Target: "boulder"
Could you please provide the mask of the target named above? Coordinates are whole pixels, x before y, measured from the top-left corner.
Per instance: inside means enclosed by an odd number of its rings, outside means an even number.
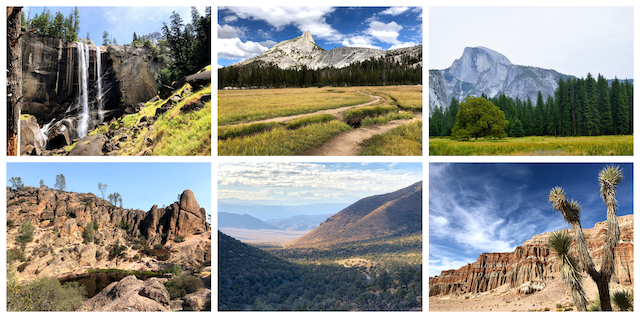
[[[80,254],[80,258],[79,263],[80,266],[89,266],[95,264],[96,260],[95,256],[96,254],[96,247],[94,243],[90,242],[83,248]]]
[[[45,142],[44,137],[40,131],[40,128],[37,121],[35,117],[32,117],[27,120],[20,120],[20,141],[21,155],[33,155],[40,154],[44,150]]]
[[[102,149],[105,142],[105,137],[99,134],[97,134],[93,136],[87,136],[81,139],[72,150],[67,154],[70,156],[102,156]]]
[[[119,281],[110,284],[94,297],[86,301],[77,311],[170,311],[168,304],[169,295],[162,285],[167,279],[151,278],[145,281],[138,280],[134,275],[126,277]]]
[[[211,290],[203,288],[199,290],[194,293],[189,294],[183,297],[182,310],[187,311],[198,311],[211,310]]]
[[[180,209],[181,209],[196,215],[199,216],[200,207],[194,196],[193,192],[188,189],[184,191],[183,192],[180,197]]]

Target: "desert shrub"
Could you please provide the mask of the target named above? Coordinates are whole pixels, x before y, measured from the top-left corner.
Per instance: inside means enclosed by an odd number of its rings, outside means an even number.
[[[164,286],[170,294],[171,299],[175,299],[180,298],[186,295],[194,292],[204,287],[204,282],[199,278],[191,275],[183,274],[169,281],[165,282]]]
[[[10,283],[7,284],[7,311],[73,311],[80,307],[85,300],[87,295],[85,287],[75,282],[71,283],[61,284],[57,279],[39,278],[27,284],[21,285]]]
[[[612,302],[622,311],[628,311],[630,308],[632,311],[633,305],[633,294],[628,291],[617,291],[615,292],[614,292],[611,298]]]
[[[102,256],[102,252],[98,250],[97,249],[95,256],[97,258],[98,258]]]
[[[11,219],[7,219],[7,222],[6,223],[8,228],[9,228],[13,227],[14,223],[15,222]]]
[[[155,244],[154,247],[154,249],[159,250],[160,250],[164,249],[164,245],[160,244]]]
[[[20,272],[24,271],[24,269],[31,263],[27,261],[28,262],[24,262],[17,267],[17,271]]]
[[[95,220],[91,223],[93,223],[93,228],[94,230],[98,230],[99,228],[99,224],[98,220]]]
[[[20,232],[21,234],[15,239],[19,243],[27,243],[33,241],[33,233],[34,229],[33,225],[29,222],[26,222],[21,225]]]
[[[16,248],[12,248],[14,249],[7,250],[6,261],[7,263],[11,263],[14,260],[20,260],[24,261],[25,257],[23,252],[20,249]]]
[[[170,254],[168,253],[159,253],[156,257],[157,259],[161,261],[165,261],[169,260],[170,256]]]
[[[170,271],[174,276],[179,276],[181,275],[183,270],[179,264],[174,264]]]
[[[94,242],[95,238],[95,235],[94,228],[91,223],[85,229],[83,233],[83,237],[85,245],[86,244],[92,242]]]
[[[127,248],[126,246],[117,244],[113,246],[109,253],[109,259],[111,260],[122,255],[122,252],[126,250]]]
[[[175,242],[180,243],[185,241],[185,239],[184,235],[179,235],[175,237],[174,240]]]
[[[597,296],[594,301],[589,303],[587,307],[587,311],[602,311],[601,307],[600,300],[599,296]]]
[[[134,238],[132,241],[134,242],[132,243],[139,244],[141,243],[141,240],[138,238]]]

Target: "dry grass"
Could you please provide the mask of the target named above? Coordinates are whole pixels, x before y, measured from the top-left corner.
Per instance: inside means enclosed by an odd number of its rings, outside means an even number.
[[[219,125],[247,122],[264,119],[301,114],[359,104],[367,102],[372,98],[356,92],[360,87],[353,87],[339,88],[326,87],[322,88],[296,88],[241,90],[218,90],[218,121]]]
[[[368,87],[361,90],[364,92],[371,93],[376,95],[383,96],[389,104],[397,105],[406,110],[417,111],[422,112],[422,86],[377,86],[375,87]]]

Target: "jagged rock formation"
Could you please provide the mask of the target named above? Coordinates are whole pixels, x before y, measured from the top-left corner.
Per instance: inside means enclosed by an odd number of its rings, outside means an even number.
[[[429,278],[429,296],[486,292],[505,285],[515,288],[521,293],[527,294],[544,288],[544,285],[559,276],[561,265],[556,255],[550,251],[547,246],[550,233],[543,233],[535,236],[518,247],[512,253],[484,253],[479,256],[478,260],[459,269],[443,271],[439,276]],[[634,270],[633,251],[633,215],[618,217],[621,233],[621,237],[615,249],[615,274],[611,282],[627,286],[632,286],[634,281],[633,274]],[[585,229],[584,233],[590,253],[597,267],[601,265],[604,242],[607,230],[605,221],[596,224],[593,229]],[[574,235],[571,229],[569,235]]]
[[[33,243],[27,243],[21,253],[29,256],[29,261],[16,260],[11,266],[20,267],[17,275],[18,279],[26,279],[43,276],[65,277],[82,273],[89,268],[115,268],[139,270],[159,269],[176,263],[195,266],[204,264],[211,259],[211,239],[210,226],[206,221],[206,214],[204,209],[199,206],[191,190],[185,190],[182,194],[180,200],[165,208],[152,207],[148,212],[117,207],[91,193],[80,193],[66,192],[50,189],[46,185],[39,188],[27,186],[16,190],[7,188],[7,221],[15,225],[7,228],[7,249],[20,248],[16,241],[21,223],[29,222],[35,227]],[[163,243],[170,255],[165,261],[149,256],[141,255],[132,245],[146,243],[147,247]],[[124,257],[107,259],[113,245],[129,244]],[[83,235],[89,227],[95,227],[94,222],[98,224],[95,233],[95,242],[84,242]],[[183,235],[187,241],[179,243],[174,242],[174,238]]]
[[[534,103],[540,91],[545,101],[549,95],[553,95],[559,79],[573,78],[573,76],[561,74],[554,70],[512,64],[504,55],[484,47],[466,47],[460,59],[455,60],[449,68],[442,70],[430,70],[430,92],[429,109],[430,115],[436,105],[445,109],[454,97],[461,102],[467,96],[472,95],[479,96],[483,93],[491,98],[504,93],[507,97],[525,99],[530,98]],[[446,95],[444,90],[443,83],[446,88]]]
[[[402,57],[407,55],[417,58],[416,65],[422,66],[422,45],[385,51],[371,48],[349,47],[340,47],[327,51],[315,44],[313,37],[309,31],[305,31],[302,36],[281,42],[254,58],[234,64],[235,65],[244,65],[256,62],[273,63],[282,69],[293,68],[298,68],[304,66],[310,69],[316,69],[328,67],[342,68],[352,63],[363,61],[374,58],[387,57],[392,57],[397,61],[401,61]]]
[[[312,231],[288,244],[293,247],[300,247],[317,246],[357,241],[413,232],[422,231],[422,181],[410,186],[391,193],[368,197],[360,200],[332,216],[325,221]]]

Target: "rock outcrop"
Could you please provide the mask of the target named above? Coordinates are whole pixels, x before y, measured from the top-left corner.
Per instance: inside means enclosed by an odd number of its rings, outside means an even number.
[[[407,56],[415,58],[415,64],[422,66],[422,44],[413,47],[396,49],[385,51],[371,48],[353,47],[340,47],[327,51],[315,44],[313,37],[309,31],[305,31],[302,36],[281,42],[256,57],[234,64],[235,65],[245,65],[253,62],[272,63],[282,69],[293,68],[298,68],[304,66],[310,69],[316,69],[328,67],[341,68],[347,66],[352,63],[383,57],[391,57],[398,62],[402,61],[402,56]]]
[[[84,303],[77,311],[170,311],[169,302],[170,298],[169,293],[162,284],[168,280],[165,278],[151,278],[144,281],[138,279],[134,276],[128,276],[118,282],[112,283],[95,296]]]
[[[526,294],[544,288],[544,284],[551,281],[560,274],[560,263],[556,255],[550,251],[547,246],[550,233],[544,233],[535,236],[518,247],[512,253],[482,253],[476,262],[467,265],[459,269],[443,271],[439,276],[429,278],[429,296],[433,296],[453,294],[480,293],[495,289],[504,285],[508,285],[512,288],[518,288],[519,292]],[[612,282],[627,286],[632,286],[634,266],[633,255],[633,215],[618,217],[621,233],[621,237],[615,249],[615,274],[612,278]],[[591,256],[597,268],[601,265],[604,241],[607,231],[605,222],[596,223],[593,229],[583,230]],[[574,235],[572,230],[569,235]]]
[[[460,101],[470,95],[480,96],[483,92],[490,98],[503,94],[514,99],[519,98],[524,101],[529,97],[534,103],[540,91],[545,101],[549,95],[553,95],[559,79],[575,78],[573,76],[561,74],[554,70],[512,64],[504,55],[484,47],[466,47],[460,59],[455,60],[449,68],[442,70],[430,70],[430,91],[429,110],[431,114],[435,106],[446,108],[454,97]],[[443,80],[446,87],[446,94],[444,94],[442,84]]]
[[[43,276],[53,276],[57,277],[83,272],[90,268],[117,268],[138,270],[159,269],[176,264],[187,266],[201,266],[211,261],[211,234],[205,210],[198,205],[192,191],[186,190],[182,193],[180,201],[165,208],[152,207],[148,212],[117,207],[91,193],[77,193],[54,190],[44,186],[40,188],[26,186],[19,189],[7,189],[7,222],[13,225],[7,227],[7,249],[19,248],[16,238],[19,234],[21,223],[30,222],[34,227],[34,241],[27,244],[22,251],[29,261],[16,260],[10,265],[16,268],[20,267],[17,275],[18,279],[27,279]],[[166,257],[161,259],[139,252],[145,245],[151,248],[158,243],[164,245]],[[113,246],[129,245],[121,258],[108,258]],[[85,238],[89,228],[94,228],[94,240]],[[179,236],[183,236],[184,243],[181,239],[175,240]]]

